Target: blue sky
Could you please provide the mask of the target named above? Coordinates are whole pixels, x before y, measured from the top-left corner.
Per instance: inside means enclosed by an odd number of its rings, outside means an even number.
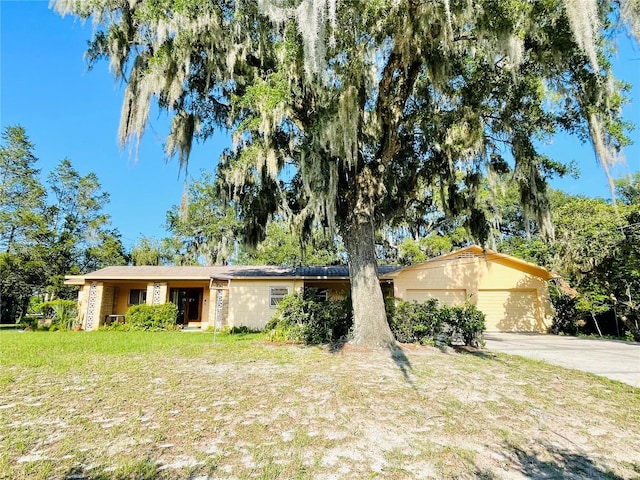
[[[150,114],[150,124],[143,138],[137,160],[129,150],[121,151],[116,141],[123,87],[112,79],[106,60],[88,72],[83,56],[92,31],[90,22],[85,25],[71,17],[62,18],[49,9],[47,1],[0,1],[0,125],[2,129],[9,125],[22,124],[35,145],[40,167],[45,175],[63,158],[69,158],[82,175],[93,170],[112,199],[106,209],[112,218],[112,224],[121,231],[125,245],[131,247],[140,236],[161,238],[165,235],[164,224],[166,211],[181,200],[185,172],[180,173],[177,160],[166,161],[162,148],[168,129],[167,117],[156,114]],[[573,194],[609,197],[607,181],[596,161],[591,145],[582,145],[578,140],[562,137],[555,140],[546,150],[552,157],[566,161],[575,160],[581,171],[580,179],[567,178],[555,181],[551,185]],[[625,108],[624,117],[639,126],[631,135],[636,144],[625,150],[626,164],[613,169],[616,177],[640,170],[640,49],[630,40],[622,38],[615,66],[618,77],[633,84],[632,98],[635,102]],[[202,170],[214,172],[218,155],[231,143],[224,131],[204,143],[194,147],[189,166],[189,174],[195,176]]]

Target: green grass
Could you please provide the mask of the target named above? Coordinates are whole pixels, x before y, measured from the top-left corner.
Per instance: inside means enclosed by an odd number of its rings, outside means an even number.
[[[358,351],[350,348],[331,354],[327,348],[268,344],[260,334],[219,334],[215,345],[212,334],[170,332],[0,332],[0,479],[63,479],[69,477],[92,479],[221,478],[507,478],[515,476],[565,478],[567,471],[586,472],[590,478],[636,478],[640,469],[640,391],[617,382],[516,357],[444,352],[431,347],[404,347],[406,360],[385,351]]]

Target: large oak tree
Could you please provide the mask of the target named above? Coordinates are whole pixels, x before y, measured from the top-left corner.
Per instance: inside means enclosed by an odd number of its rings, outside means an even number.
[[[187,162],[193,139],[209,137],[216,127],[232,128],[236,146],[219,161],[220,193],[235,204],[245,220],[248,241],[262,240],[267,221],[275,215],[287,218],[301,233],[319,223],[341,234],[349,259],[355,320],[353,342],[365,345],[389,345],[394,341],[386,321],[381,290],[378,282],[374,238],[376,227],[404,215],[414,198],[430,187],[438,190],[449,215],[464,215],[466,225],[480,242],[488,233],[488,217],[475,203],[482,175],[511,171],[526,212],[549,230],[545,177],[555,164],[537,152],[537,141],[563,130],[591,140],[602,166],[608,169],[626,140],[619,116],[624,88],[612,78],[609,58],[618,29],[628,25],[637,37],[640,2],[633,0],[183,0],[57,0],[56,10],[92,19],[98,25],[88,53],[91,62],[108,57],[115,76],[127,82],[120,126],[121,142],[138,142],[147,122],[152,101],[172,114],[172,128],[166,144],[167,153]]]

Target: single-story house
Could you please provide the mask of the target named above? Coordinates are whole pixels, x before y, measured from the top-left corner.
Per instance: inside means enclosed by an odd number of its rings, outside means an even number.
[[[106,323],[121,319],[130,305],[174,302],[178,307],[178,323],[186,327],[205,329],[215,326],[244,326],[261,330],[272,316],[278,303],[286,294],[306,288],[318,288],[328,297],[339,295],[349,290],[349,271],[347,266],[309,267],[243,266],[113,266],[83,275],[66,277],[65,284],[79,286],[78,302],[80,319],[85,330],[94,330]],[[433,297],[446,304],[474,303],[486,316],[487,331],[511,331],[544,332],[550,327],[552,310],[546,282],[553,276],[543,268],[508,255],[486,250],[478,246],[471,246],[410,266],[379,266],[379,276],[384,295],[410,301],[424,301]]]

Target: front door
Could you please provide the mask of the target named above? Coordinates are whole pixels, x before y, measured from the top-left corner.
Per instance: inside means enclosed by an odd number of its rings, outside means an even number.
[[[179,325],[187,325],[191,322],[200,322],[201,314],[201,304],[203,289],[199,288],[175,288],[170,290],[170,296],[171,302],[177,305],[178,311],[176,323]]]

